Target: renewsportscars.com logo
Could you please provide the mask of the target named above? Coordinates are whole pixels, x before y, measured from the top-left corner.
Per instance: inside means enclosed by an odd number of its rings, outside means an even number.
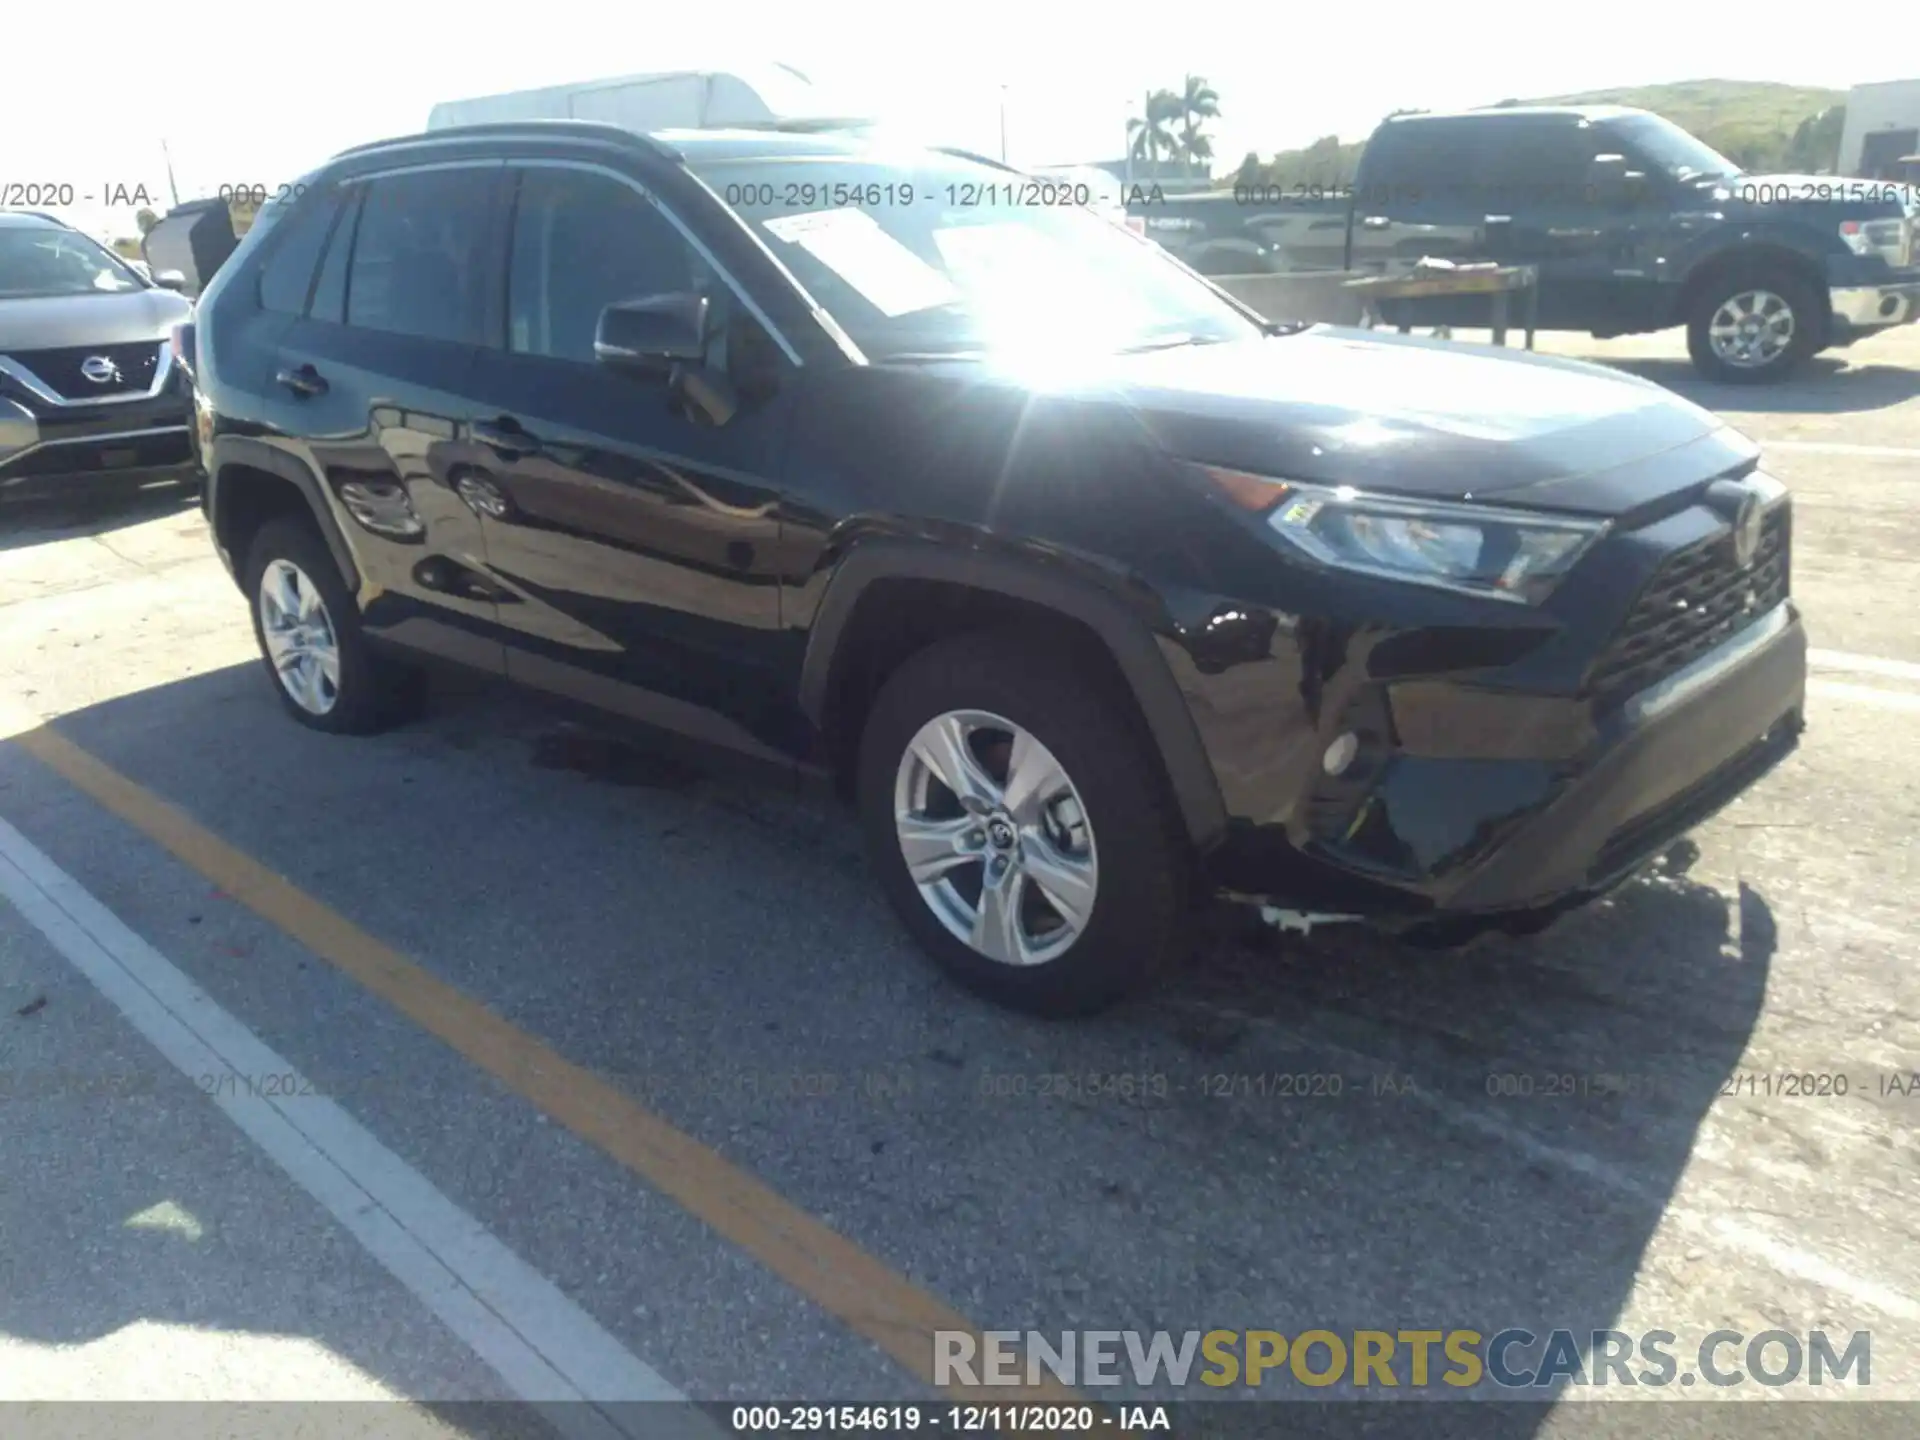
[[[1839,1339],[1823,1331],[1710,1332],[1695,1343],[1683,1343],[1675,1332],[1555,1329],[1543,1334],[1511,1327],[1490,1335],[1471,1329],[1307,1330],[1291,1335],[1272,1330],[989,1332],[936,1331],[934,1384],[1027,1387],[1049,1378],[1070,1386],[1155,1385],[1264,1388],[1346,1386],[1357,1390],[1494,1387],[1538,1392],[1567,1386],[1690,1387],[1871,1385],[1871,1332],[1855,1331]]]

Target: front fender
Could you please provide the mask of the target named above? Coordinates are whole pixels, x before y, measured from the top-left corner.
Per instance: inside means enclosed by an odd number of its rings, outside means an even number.
[[[925,542],[888,538],[861,542],[840,559],[827,585],[809,631],[799,686],[799,703],[808,720],[817,727],[825,722],[828,696],[838,648],[867,591],[877,581],[894,578],[941,582],[1017,599],[1083,624],[1100,639],[1128,687],[1159,753],[1191,842],[1204,850],[1223,835],[1227,818],[1221,794],[1185,699],[1160,648],[1152,621],[1142,608],[1062,564],[1057,568],[1040,559],[955,549]]]
[[[1757,258],[1768,254],[1792,260],[1813,275],[1824,276],[1830,255],[1846,253],[1836,235],[1824,238],[1805,224],[1744,217],[1728,216],[1687,238],[1679,253],[1678,276],[1683,286],[1709,269],[1743,259],[1743,251]]]

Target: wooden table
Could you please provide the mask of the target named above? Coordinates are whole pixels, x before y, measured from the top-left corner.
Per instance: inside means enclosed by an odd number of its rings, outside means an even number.
[[[1394,299],[1415,299],[1484,294],[1491,296],[1491,326],[1494,344],[1505,347],[1513,294],[1523,295],[1522,314],[1526,350],[1534,350],[1538,311],[1538,268],[1527,265],[1447,271],[1417,271],[1395,276],[1370,276],[1346,282],[1345,288],[1358,292],[1367,308],[1368,329],[1379,322],[1378,301]],[[1411,334],[1412,324],[1397,326],[1400,334]]]

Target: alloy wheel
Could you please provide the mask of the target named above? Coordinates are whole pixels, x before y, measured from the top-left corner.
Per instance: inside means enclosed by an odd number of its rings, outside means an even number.
[[[310,715],[323,716],[331,712],[339,698],[340,652],[337,635],[317,585],[295,563],[281,557],[268,562],[261,576],[258,598],[259,616],[265,648],[277,678],[291,700]]]
[[[1791,305],[1777,293],[1761,289],[1738,292],[1721,302],[1708,325],[1708,340],[1714,355],[1725,364],[1742,369],[1758,369],[1775,362],[1792,346],[1796,321]]]
[[[950,711],[929,721],[918,731],[899,763],[895,788],[895,824],[902,855],[923,899],[945,928],[982,956],[1006,965],[1031,966],[1055,959],[1078,939],[1092,919],[1098,890],[1098,864],[1093,835],[1079,793],[1059,760],[1029,732],[999,716],[979,711]]]

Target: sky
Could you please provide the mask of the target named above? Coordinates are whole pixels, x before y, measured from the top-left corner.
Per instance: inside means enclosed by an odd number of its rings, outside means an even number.
[[[459,7],[419,0],[328,0],[296,7],[251,0],[199,0],[183,9],[105,0],[75,8],[18,2],[4,20],[5,80],[0,86],[0,200],[20,184],[73,185],[71,219],[96,233],[132,234],[134,205],[108,206],[108,197],[143,185],[156,210],[168,208],[165,139],[182,200],[215,193],[220,186],[287,182],[347,145],[420,130],[435,101],[662,69],[711,68],[777,59],[805,71],[840,109],[889,117],[942,142],[998,154],[1003,104],[1009,160],[1032,167],[1115,158],[1149,88],[1179,89],[1184,74],[1203,75],[1219,93],[1222,117],[1209,129],[1221,160],[1301,145],[1329,132],[1358,140],[1390,109],[1454,107],[1612,86],[1712,77],[1834,86],[1920,76],[1920,50],[1881,42],[1916,29],[1910,0],[1854,0],[1809,44],[1771,37],[1757,19],[1739,20],[1738,44],[1724,9],[1680,0],[1611,0],[1597,26],[1583,12],[1529,0],[1483,0],[1471,10],[1478,41],[1447,39],[1434,9],[1376,2],[1357,31],[1341,5],[1294,7],[1215,0],[1184,26],[1177,8],[1101,6],[1052,0],[975,0],[961,8],[860,0],[739,0],[671,5],[561,0]]]

